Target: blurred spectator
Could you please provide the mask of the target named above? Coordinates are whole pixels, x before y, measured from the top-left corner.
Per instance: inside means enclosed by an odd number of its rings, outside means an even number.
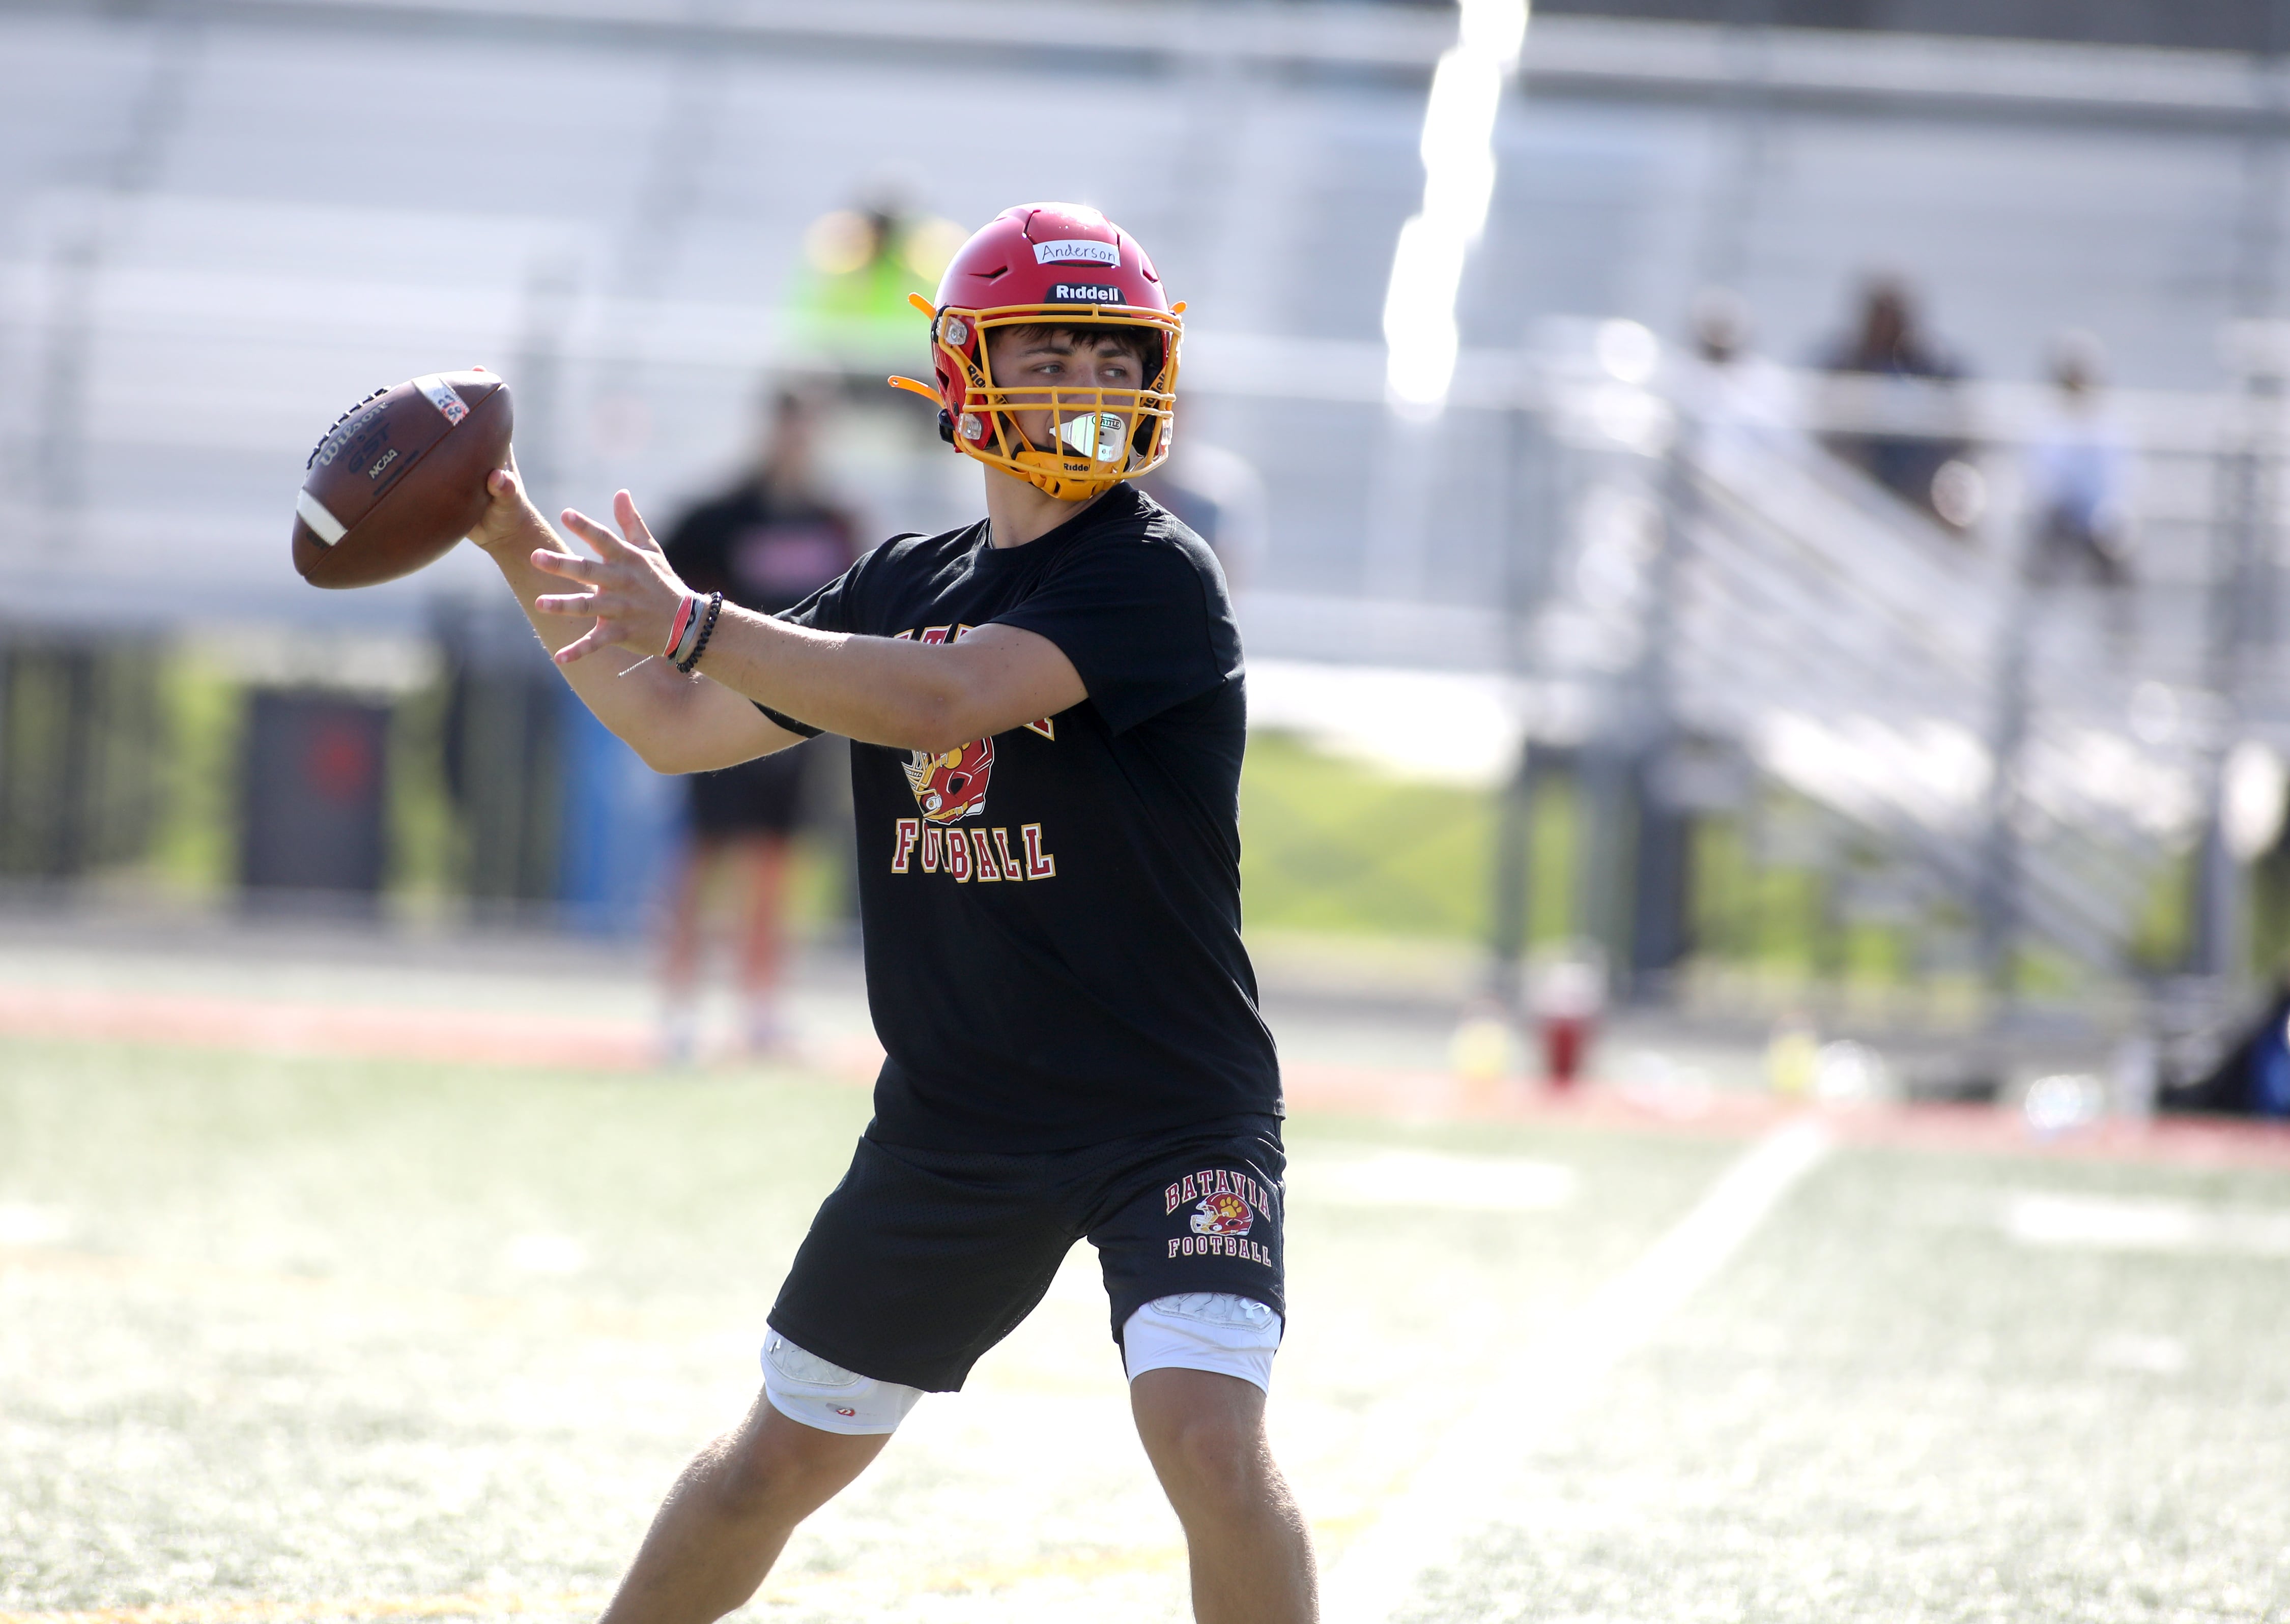
[[[767,757],[689,778],[690,840],[675,880],[666,926],[664,1042],[669,1059],[687,1060],[696,1052],[703,909],[710,881],[720,873],[732,890],[740,929],[738,971],[745,1042],[754,1051],[774,1049],[785,1038],[780,1007],[789,842],[803,820],[806,779],[818,770],[826,746],[813,740]],[[816,468],[824,408],[817,397],[783,388],[772,395],[756,463],[733,488],[686,514],[663,544],[669,561],[693,592],[723,591],[728,600],[765,613],[790,608],[846,570],[856,556],[856,529],[850,516],[820,493]]]
[[[1795,426],[1800,414],[1787,372],[1752,348],[1753,331],[1747,303],[1730,289],[1712,286],[1697,294],[1689,311],[1693,341],[1710,387],[1701,408],[1709,428],[1780,431]]]
[[[2290,987],[2278,980],[2270,990],[2258,1018],[2237,1032],[2224,1054],[2207,1073],[2187,1083],[2164,1088],[2158,1103],[2163,1111],[2177,1113],[2199,1113],[2277,1118],[2290,1117]]]
[[[941,273],[967,234],[950,221],[917,213],[907,203],[901,188],[882,184],[860,207],[833,211],[813,221],[803,237],[804,262],[791,292],[786,321],[789,348],[815,367],[870,373],[886,361],[909,362],[920,345],[923,319],[909,302],[909,294],[933,296]]]
[[[1750,337],[1750,320],[1746,302],[1731,289],[1714,286],[1703,289],[1693,300],[1691,315],[1695,347],[1703,362],[1715,368],[1726,368],[1747,354]]]
[[[1177,423],[1172,420],[1171,453],[1158,469],[1134,483],[1201,538],[1216,555],[1232,588],[1242,588],[1261,557],[1267,533],[1267,502],[1264,483],[1251,463],[1233,452],[1176,432]]]
[[[2027,564],[2031,580],[2047,585],[2082,576],[2104,588],[2119,590],[2130,587],[2128,519],[2132,457],[2120,428],[2109,413],[2102,389],[2102,355],[2096,341],[2086,333],[2068,333],[2056,341],[2051,364],[2057,412],[2029,450],[2026,474],[2034,532]]]
[[[1832,433],[1825,440],[1832,452],[1953,529],[1963,530],[1978,517],[1983,494],[1978,473],[1968,460],[1969,444],[1943,432],[1888,433],[1877,431]],[[1923,332],[1911,294],[1900,280],[1880,276],[1864,286],[1857,331],[1831,348],[1822,364],[1831,373],[1944,386],[1961,377],[1961,370]],[[1897,409],[1904,423],[1914,423],[1922,404],[1905,395],[1885,404],[1887,412]]]

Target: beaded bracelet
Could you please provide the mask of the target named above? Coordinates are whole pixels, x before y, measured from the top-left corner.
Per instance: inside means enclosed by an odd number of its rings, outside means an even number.
[[[700,660],[704,653],[718,619],[724,600],[721,590],[712,593],[693,647],[686,657],[675,662],[679,673],[688,676],[693,675]]]

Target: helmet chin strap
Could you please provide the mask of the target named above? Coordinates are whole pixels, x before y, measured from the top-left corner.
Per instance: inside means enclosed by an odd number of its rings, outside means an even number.
[[[1017,476],[1058,500],[1080,501],[1098,496],[1120,483],[1122,476],[1109,475],[1074,476],[1064,473],[1062,469],[1032,466],[1036,459],[1046,463],[1058,461],[1051,453],[1036,451],[1019,453],[1014,459],[1021,468]]]

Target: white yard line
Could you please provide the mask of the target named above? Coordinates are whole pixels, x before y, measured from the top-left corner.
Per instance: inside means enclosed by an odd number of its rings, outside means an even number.
[[[1497,1374],[1485,1398],[1459,1419],[1398,1496],[1350,1543],[1323,1582],[1325,1624],[1388,1624],[1410,1599],[1421,1575],[1452,1558],[1464,1532],[1485,1521],[1485,1509],[1503,1481],[1517,1473],[1528,1450],[1591,1395],[1613,1365],[1637,1348],[1743,1245],[1797,1183],[1825,1157],[1832,1141],[1819,1124],[1799,1119],[1770,1133],[1727,1169],[1696,1204],[1629,1268],[1609,1282],[1554,1331]]]

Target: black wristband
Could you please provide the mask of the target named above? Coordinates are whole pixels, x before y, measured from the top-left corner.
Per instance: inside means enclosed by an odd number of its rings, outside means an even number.
[[[688,656],[676,662],[676,668],[679,673],[688,676],[693,675],[699,661],[707,649],[724,602],[724,594],[719,590],[711,594],[697,640]]]

